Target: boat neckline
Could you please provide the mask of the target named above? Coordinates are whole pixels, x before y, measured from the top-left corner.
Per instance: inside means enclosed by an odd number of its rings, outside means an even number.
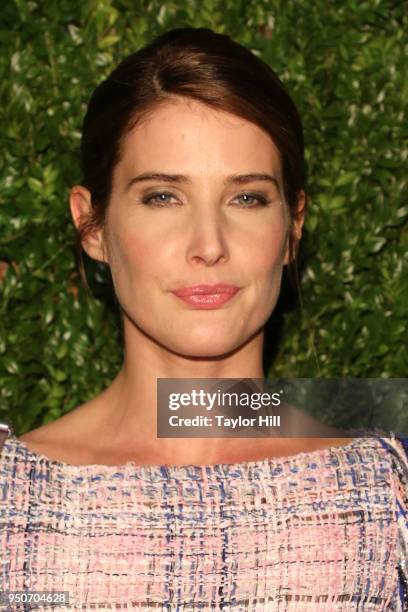
[[[14,442],[16,447],[24,451],[28,457],[37,462],[41,462],[49,467],[78,473],[96,471],[108,473],[114,473],[129,469],[145,474],[153,473],[168,474],[185,472],[187,470],[228,473],[235,469],[247,469],[265,467],[276,467],[285,462],[301,462],[305,460],[324,459],[334,453],[352,451],[364,445],[368,441],[376,440],[375,446],[381,446],[378,434],[372,431],[370,436],[350,437],[350,443],[335,445],[309,451],[303,451],[290,455],[267,457],[256,460],[246,460],[238,462],[207,464],[139,464],[131,460],[119,465],[97,464],[72,464],[50,458],[43,454],[33,450],[23,441],[18,439],[15,434],[11,434],[5,442]]]

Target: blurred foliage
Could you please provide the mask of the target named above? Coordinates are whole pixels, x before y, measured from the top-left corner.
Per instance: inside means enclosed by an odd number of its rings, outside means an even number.
[[[182,26],[208,27],[228,34],[267,61],[285,83],[296,102],[304,123],[310,204],[301,250],[303,308],[286,308],[267,333],[266,352],[273,358],[267,372],[274,377],[405,377],[408,371],[407,336],[407,232],[408,204],[406,199],[407,165],[406,111],[408,96],[406,51],[408,22],[405,3],[386,0],[319,0],[300,2],[293,0],[175,0],[162,2],[135,0],[3,0],[0,9],[0,94],[1,98],[0,221],[0,418],[12,421],[18,434],[56,418],[102,391],[116,374],[123,358],[118,318],[105,272],[89,259],[87,268],[96,300],[88,300],[79,280],[74,247],[74,228],[69,214],[68,195],[70,186],[80,181],[78,149],[81,123],[91,91],[125,55],[137,50],[166,29]]]

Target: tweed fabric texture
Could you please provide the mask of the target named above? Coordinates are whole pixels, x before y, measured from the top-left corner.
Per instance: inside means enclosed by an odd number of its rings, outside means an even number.
[[[328,612],[365,610],[403,612],[406,608],[406,571],[408,488],[408,464],[402,443],[392,434],[388,437],[353,438],[348,444],[290,456],[229,464],[172,466],[127,464],[120,466],[89,465],[77,466],[55,461],[31,450],[12,434],[6,439],[0,458],[0,590],[69,591],[70,606],[39,606],[38,610],[106,610],[119,609],[192,611],[203,610]],[[31,608],[15,605],[3,610],[26,610]]]

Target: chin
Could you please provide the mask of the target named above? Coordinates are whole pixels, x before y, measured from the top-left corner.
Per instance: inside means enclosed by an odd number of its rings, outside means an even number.
[[[189,350],[186,350],[186,347],[180,347],[180,350],[177,350],[178,346],[173,349],[175,353],[186,358],[197,359],[206,359],[211,360],[220,359],[229,354],[233,350],[230,346],[224,350],[217,350],[213,347],[204,348],[200,348],[194,349],[194,347],[189,347]]]

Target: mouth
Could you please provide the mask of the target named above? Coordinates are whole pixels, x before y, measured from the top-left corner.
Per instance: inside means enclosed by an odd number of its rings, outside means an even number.
[[[233,285],[218,283],[220,284],[208,285],[204,284],[191,286],[179,289],[172,291],[179,297],[183,297],[193,295],[203,295],[226,294],[235,294],[240,288],[240,287]]]
[[[214,309],[219,307],[231,300],[240,290],[241,288],[235,285],[219,284],[214,285],[199,285],[187,287],[172,291],[174,295],[188,304],[196,308],[207,309]]]

